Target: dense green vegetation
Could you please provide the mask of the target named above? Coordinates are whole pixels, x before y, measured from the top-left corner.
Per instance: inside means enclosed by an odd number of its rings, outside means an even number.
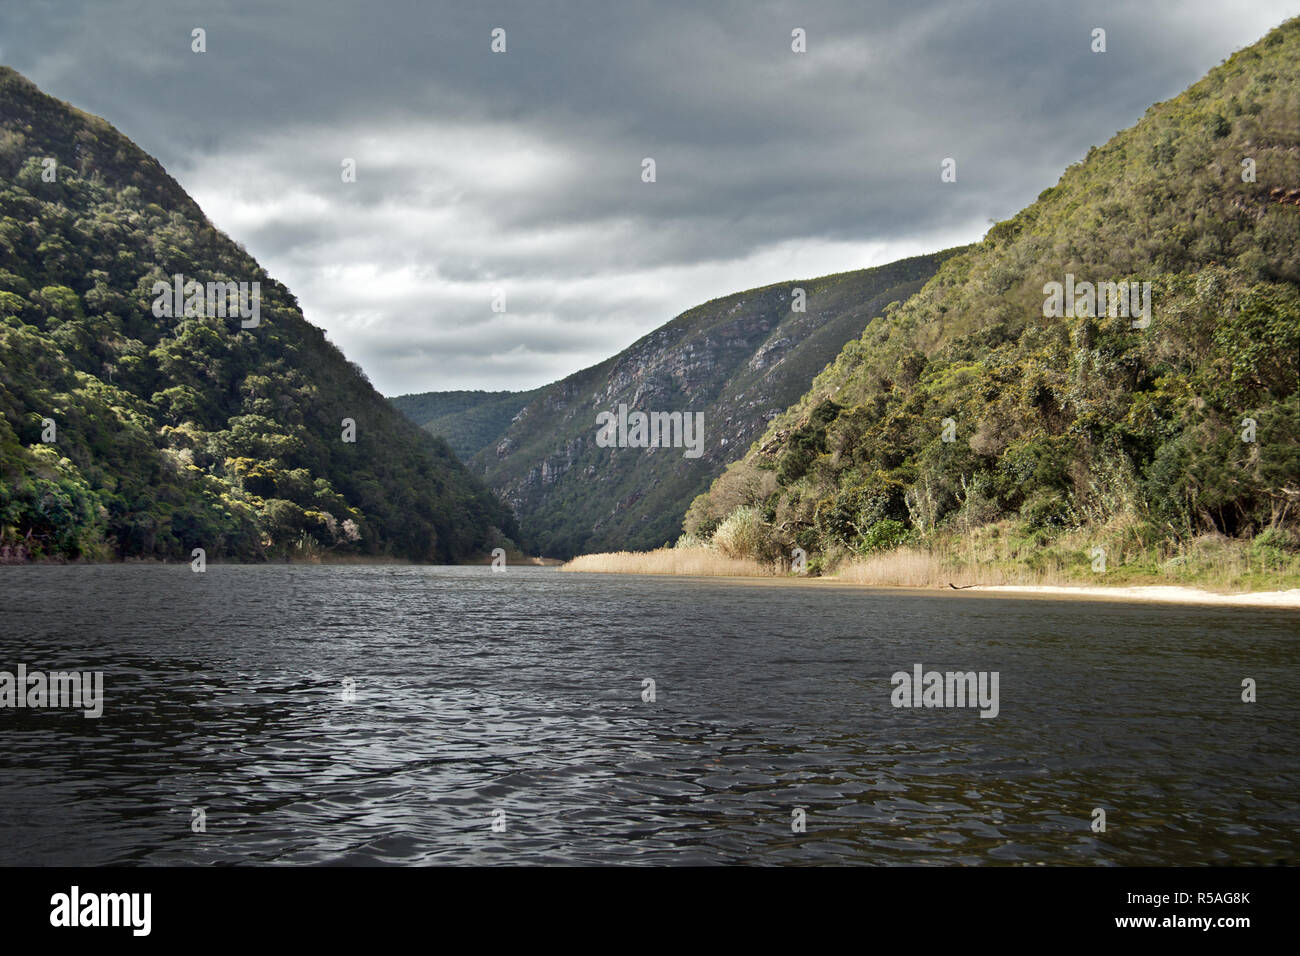
[[[486,396],[481,414],[455,408],[463,392],[434,401],[436,394],[397,399],[400,408],[417,398],[444,414],[424,427],[444,433],[455,447],[479,446],[470,466],[515,508],[525,545],[539,554],[562,558],[593,550],[650,548],[673,541],[679,533],[681,513],[721,470],[736,449],[746,447],[772,417],[796,399],[846,342],[858,336],[876,311],[917,291],[953,250],[868,269],[753,289],[701,304],[647,335],[616,356],[534,392]],[[704,439],[701,457],[686,458],[680,448],[601,448],[595,443],[597,413],[616,410],[623,403],[631,410],[703,414]],[[796,287],[804,291],[804,312],[792,309]],[[492,435],[491,423],[501,424],[503,430]]]
[[[0,68],[0,544],[36,557],[190,557],[192,548],[204,547],[209,558],[263,559],[275,555],[386,555],[417,560],[449,560],[490,547],[514,530],[507,509],[466,472],[445,443],[423,433],[395,412],[351,363],[302,317],[294,297],[216,228],[160,166],[105,122],[46,96],[12,70]],[[261,282],[260,326],[244,329],[239,316],[156,318],[152,285],[179,273],[196,280]],[[342,440],[344,418],[355,421],[355,443]],[[54,181],[48,181],[46,158],[56,160]]]
[[[523,408],[541,393],[542,389],[520,392],[506,391],[490,392],[478,390],[416,393],[391,398],[390,402],[403,414],[430,434],[444,438],[462,461],[469,461],[478,453],[496,442]]]
[[[910,543],[914,548],[994,526],[1047,550],[1060,541],[1114,541],[1110,567],[1171,553],[1205,536],[1249,539],[1278,556],[1296,552],[1300,528],[1300,204],[1300,21],[1290,21],[1223,64],[1178,97],[1152,107],[1142,121],[1094,150],[1020,214],[993,227],[981,243],[949,261],[915,298],[881,312],[791,408],[687,511],[686,541],[709,541],[733,553],[775,560],[803,547],[816,567]],[[1045,283],[1077,281],[1151,281],[1153,313],[1145,329],[1120,316],[1044,318]],[[1245,159],[1253,159],[1256,181],[1243,181]],[[954,441],[943,441],[944,419],[952,419]]]

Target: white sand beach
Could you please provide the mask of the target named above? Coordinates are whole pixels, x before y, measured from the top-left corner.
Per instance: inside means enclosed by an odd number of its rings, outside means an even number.
[[[1232,594],[1221,594],[1195,588],[1176,586],[1093,587],[1055,586],[979,585],[961,589],[979,592],[1002,592],[1014,594],[1071,597],[1090,597],[1115,600],[1211,605],[1275,607],[1300,609],[1300,588],[1281,591]]]

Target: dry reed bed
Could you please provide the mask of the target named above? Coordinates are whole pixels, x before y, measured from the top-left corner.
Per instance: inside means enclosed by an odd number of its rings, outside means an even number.
[[[777,573],[774,565],[750,559],[732,558],[710,548],[661,548],[647,552],[631,552],[625,551],[577,556],[562,566],[564,571],[699,576],[723,576],[768,577]]]

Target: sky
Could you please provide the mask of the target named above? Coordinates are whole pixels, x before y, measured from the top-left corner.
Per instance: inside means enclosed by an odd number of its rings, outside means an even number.
[[[1087,0],[906,0],[527,2],[409,0],[5,0],[0,5],[0,63],[16,68],[48,93],[105,118],[163,164],[215,222],[296,295],[307,319],[322,328],[384,394],[456,389],[528,389],[599,362],[694,305],[744,289],[871,266],[976,240],[1057,182],[1064,168],[1299,10],[1300,2],[1091,2]],[[941,163],[955,159],[956,181],[941,181]],[[193,51],[195,28],[205,30],[206,52]],[[643,182],[644,159],[654,159],[655,182]],[[792,50],[796,28],[806,35],[806,53]],[[1096,28],[1105,29],[1105,52],[1093,52]],[[505,52],[491,50],[496,29],[504,30]],[[355,182],[343,181],[346,159],[355,160]]]

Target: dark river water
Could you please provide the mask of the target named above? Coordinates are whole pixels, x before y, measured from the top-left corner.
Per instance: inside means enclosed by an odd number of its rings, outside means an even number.
[[[105,704],[98,720],[69,709],[0,709],[0,864],[416,863],[907,864],[1261,864],[1300,862],[1300,715],[1296,684],[1300,615],[1293,611],[1045,600],[682,578],[568,574],[544,568],[209,566],[0,567],[0,671],[102,670]],[[998,672],[998,715],[986,719],[973,707],[893,707],[892,673],[927,670]],[[1256,681],[1258,701],[1242,702],[1242,679]],[[1093,832],[1094,808],[1105,810],[1106,832]]]

